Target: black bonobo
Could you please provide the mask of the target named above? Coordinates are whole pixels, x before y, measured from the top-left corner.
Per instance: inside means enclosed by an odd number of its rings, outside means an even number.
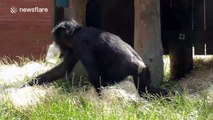
[[[57,66],[50,70],[45,73],[38,76],[33,80],[28,83],[30,86],[36,84],[41,84],[51,82],[56,80],[61,77],[65,76],[65,74],[69,74],[73,69],[76,63],[80,60],[87,71],[90,81],[99,94],[101,91],[101,86],[105,87],[106,86],[119,82],[129,75],[133,75],[134,83],[141,97],[146,92],[157,95],[163,95],[167,94],[167,91],[163,89],[151,87],[150,84],[150,73],[148,67],[144,63],[142,59],[130,45],[121,40],[121,38],[113,34],[95,28],[89,27],[80,26],[75,20],[71,20],[62,22],[53,29],[52,33],[55,38],[54,40],[59,46],[63,55],[63,61]]]

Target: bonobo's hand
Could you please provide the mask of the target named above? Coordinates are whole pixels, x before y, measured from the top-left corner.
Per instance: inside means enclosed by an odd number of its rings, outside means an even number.
[[[24,85],[20,88],[22,88],[27,86],[40,85],[45,82],[42,81],[45,81],[45,78],[37,77],[28,82]]]
[[[35,84],[34,80],[31,80],[31,81],[23,85],[21,88],[29,86],[31,86],[35,85],[34,82]]]

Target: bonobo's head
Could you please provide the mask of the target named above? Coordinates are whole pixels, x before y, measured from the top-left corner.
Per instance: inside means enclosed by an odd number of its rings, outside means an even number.
[[[54,42],[55,40],[56,44],[58,44],[62,52],[63,51],[64,51],[68,49],[72,48],[72,37],[76,31],[80,28],[80,26],[76,21],[72,19],[73,20],[67,21],[65,21],[60,23],[53,28],[52,32],[54,37]]]

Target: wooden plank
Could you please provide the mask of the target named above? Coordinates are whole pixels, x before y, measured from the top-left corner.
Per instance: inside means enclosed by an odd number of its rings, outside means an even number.
[[[168,12],[171,11],[171,4],[169,4],[173,1],[169,0],[160,0],[160,4],[161,8],[160,6],[161,14],[161,39],[162,43],[164,52],[164,54],[169,54],[169,50],[168,43],[171,37],[169,35],[167,31],[169,31],[170,30],[172,25],[174,24],[170,22],[173,20],[170,20],[174,17],[172,17],[172,13]]]
[[[206,0],[206,27],[207,31],[206,42],[206,54],[210,55],[208,54],[211,54],[212,56],[213,52],[213,21],[212,23],[213,19],[213,15],[212,17],[213,13],[213,9],[212,11],[213,4],[213,0]]]
[[[206,28],[207,26],[207,31],[213,31],[213,8],[212,10],[213,6],[213,0],[206,0],[206,6],[205,4],[206,8],[206,26],[207,24]]]
[[[194,54],[197,55],[205,55],[205,32],[203,31],[195,31],[194,36]]]
[[[194,30],[197,31],[203,31],[204,29],[204,0],[194,0]]]
[[[209,55],[213,55],[213,31],[209,31],[211,30],[207,31],[206,40],[206,54]]]
[[[204,23],[204,0],[194,0],[194,5],[193,3],[194,7],[194,34],[195,32],[194,41],[195,55],[205,55],[205,41],[204,36],[205,38],[204,27],[205,29],[204,25],[205,21]]]

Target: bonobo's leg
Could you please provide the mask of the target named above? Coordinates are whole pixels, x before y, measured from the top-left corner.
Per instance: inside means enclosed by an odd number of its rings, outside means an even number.
[[[165,96],[169,93],[164,89],[152,87],[150,86],[151,82],[150,78],[151,80],[150,72],[148,68],[143,68],[138,70],[138,74],[133,75],[134,83],[138,91],[139,95],[143,97],[144,93],[148,92],[148,93],[159,96]]]
[[[147,87],[150,86],[151,81],[150,80],[150,74],[148,68],[143,68],[139,69],[135,72],[137,73],[133,75],[134,83],[136,87],[136,89],[137,89],[140,96],[141,96],[147,91]]]
[[[72,51],[70,50],[71,51],[66,51],[64,54],[64,58],[63,62],[58,65],[52,69],[38,76],[32,81],[31,81],[27,84],[31,86],[35,84],[40,84],[38,85],[45,83],[51,82],[56,80],[64,76],[65,76],[66,72],[68,75],[73,69],[78,60],[77,59]]]
[[[101,89],[101,80],[99,70],[97,63],[97,62],[94,57],[90,50],[87,50],[86,47],[87,46],[81,48],[85,48],[84,51],[81,52],[83,52],[80,57],[80,59],[86,70],[88,74],[90,82],[92,83],[96,90],[99,95],[100,95]]]

